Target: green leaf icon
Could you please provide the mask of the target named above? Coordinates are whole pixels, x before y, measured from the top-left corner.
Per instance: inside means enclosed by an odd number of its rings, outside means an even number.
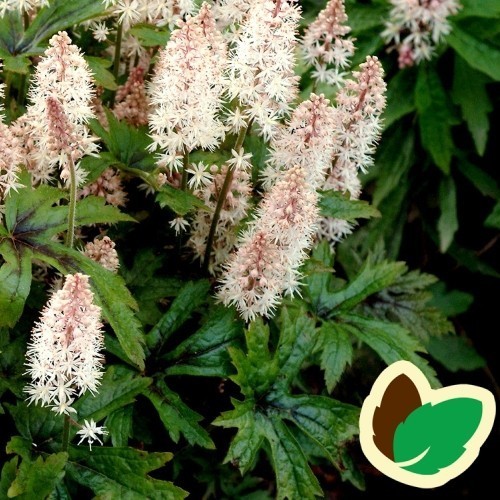
[[[394,458],[396,463],[407,462],[415,459],[414,463],[402,466],[406,470],[419,474],[430,475],[456,462],[465,453],[465,446],[477,430],[482,418],[483,408],[481,401],[471,398],[455,398],[446,400],[434,405],[428,403],[414,410],[396,429],[393,442]]]

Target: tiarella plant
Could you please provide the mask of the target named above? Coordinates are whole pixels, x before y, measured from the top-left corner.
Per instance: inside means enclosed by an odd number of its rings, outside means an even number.
[[[414,264],[415,220],[420,224],[419,242],[439,257],[492,277],[500,272],[480,257],[498,242],[495,235],[475,253],[456,244],[462,183],[469,182],[496,204],[484,225],[498,230],[500,189],[480,161],[489,156],[490,86],[500,79],[500,11],[496,1],[448,0],[297,1],[285,0],[148,1],[144,0],[16,1],[0,1],[0,339],[1,498],[185,498],[312,498],[365,487],[366,462],[360,455],[357,437],[360,404],[383,366],[404,359],[417,365],[435,388],[440,385],[435,369],[486,369],[486,362],[449,318],[466,311],[472,299],[468,293],[447,290],[429,270],[440,271],[439,265]]]

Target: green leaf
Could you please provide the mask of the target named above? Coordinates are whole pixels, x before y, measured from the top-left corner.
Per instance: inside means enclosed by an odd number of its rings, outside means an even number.
[[[105,109],[106,115],[108,122],[108,131],[96,120],[90,120],[89,125],[90,129],[103,140],[109,151],[118,161],[115,166],[127,172],[132,172],[136,175],[144,175],[144,179],[148,179],[148,175],[156,169],[156,162],[153,154],[149,153],[147,149],[151,141],[146,127],[135,127],[124,121],[118,120],[114,114],[109,110]]]
[[[388,82],[387,91],[387,105],[383,115],[383,124],[385,129],[389,128],[392,124],[408,114],[414,112],[416,108],[415,101],[416,68],[409,68],[402,71],[398,71],[394,77]]]
[[[93,196],[87,196],[77,203],[75,222],[77,226],[80,226],[96,224],[113,224],[119,222],[135,222],[135,219],[127,214],[120,212],[120,210],[114,206],[106,204],[103,197]]]
[[[188,192],[177,189],[167,184],[165,184],[157,194],[156,199],[162,208],[168,207],[179,216],[183,216],[195,208],[206,209],[205,206],[199,198]]]
[[[200,426],[198,422],[204,418],[188,407],[181,399],[179,395],[167,387],[163,381],[159,381],[154,387],[145,391],[144,395],[149,399],[156,409],[169,435],[174,442],[178,443],[181,433],[191,445],[198,445],[208,449],[215,449],[215,446],[207,431]]]
[[[430,153],[435,164],[447,175],[450,170],[450,165],[454,147],[451,131],[451,126],[456,124],[456,119],[450,108],[449,101],[438,74],[434,68],[427,64],[423,64],[419,66],[416,85],[416,105],[418,113],[421,138],[423,147]]]
[[[378,207],[382,201],[387,198],[392,191],[397,190],[402,180],[407,175],[415,160],[415,139],[413,130],[408,130],[403,127],[394,127],[384,138],[378,149],[375,168],[377,172],[376,183],[376,188],[373,194],[373,202],[374,206]]]
[[[237,374],[230,378],[239,385],[242,392],[246,397],[250,398],[255,395],[259,397],[267,392],[275,380],[279,370],[277,359],[272,356],[269,350],[269,327],[263,323],[261,317],[251,322],[245,334],[247,349],[247,354],[236,348],[229,348],[229,352],[233,363],[237,370]]]
[[[96,156],[85,156],[80,162],[80,168],[86,171],[85,183],[88,184],[93,182],[108,168],[114,165],[119,162],[111,153],[107,152],[102,152]]]
[[[459,263],[471,271],[479,273],[487,276],[491,276],[496,278],[500,278],[500,273],[491,266],[481,260],[477,255],[475,251],[461,247],[454,243],[448,250],[448,254],[452,256]]]
[[[205,302],[210,286],[208,280],[200,280],[196,282],[190,281],[186,283],[177,296],[166,313],[145,338],[148,346],[151,350],[162,346],[170,337],[175,332],[188,320],[195,310]]]
[[[437,473],[441,469],[449,466],[456,462],[465,452],[465,445],[475,433],[480,423],[482,415],[482,403],[478,400],[470,398],[454,398],[434,405],[428,403],[414,410],[396,429],[393,442],[395,462],[403,462],[413,459],[426,452],[424,456],[414,464],[402,468],[418,474],[428,475]]]
[[[62,432],[64,417],[57,414],[49,408],[36,405],[29,406],[23,401],[18,401],[16,405],[5,404],[9,413],[12,417],[15,423],[17,429],[23,438],[28,440],[32,443],[38,443],[60,436]]]
[[[14,73],[25,75],[29,74],[31,63],[30,59],[24,56],[20,55],[13,56],[9,56],[3,57],[3,65],[5,70]]]
[[[17,456],[9,461],[5,461],[1,472],[0,483],[0,498],[8,498],[8,491],[16,476],[18,460]]]
[[[73,405],[81,419],[93,419],[97,422],[103,419],[115,411],[134,402],[137,395],[141,394],[153,383],[151,378],[139,376],[133,371],[121,365],[111,365],[107,369],[98,390],[95,394],[88,392],[79,398]]]
[[[114,447],[127,447],[129,438],[132,436],[132,428],[133,406],[134,405],[130,404],[114,411],[108,415],[104,424],[110,435],[112,443]]]
[[[70,459],[67,465],[67,473],[72,480],[90,489],[100,498],[122,498],[130,500],[142,500],[146,498],[154,500],[167,499],[177,500],[185,498],[188,493],[169,482],[155,479],[147,474],[161,467],[172,458],[172,453],[150,453],[130,448],[112,448],[99,446],[89,451],[87,447],[77,447],[71,446],[69,452]]]
[[[426,352],[422,344],[416,339],[410,335],[406,329],[394,323],[366,318],[350,314],[341,317],[341,319],[353,327],[352,333],[376,352],[383,360],[388,365],[400,360],[406,360],[411,362],[417,366],[425,375],[432,386],[439,388],[440,384],[433,369],[428,365],[427,361],[418,355],[417,352]]]
[[[373,29],[374,28],[382,28],[384,19],[388,13],[387,5],[381,4],[373,4],[367,5],[356,2],[346,2],[346,10],[348,17],[348,25],[356,35],[360,32]]]
[[[69,2],[66,0],[52,0],[49,7],[42,8],[31,23],[21,40],[16,44],[16,53],[28,53],[36,49],[37,45],[59,31],[67,29],[82,22],[100,15],[105,11],[105,7],[103,3],[92,0],[78,0],[78,2]]]
[[[500,188],[497,181],[483,170],[461,157],[458,163],[458,167],[461,172],[483,195],[491,197],[500,201]]]
[[[500,52],[499,48],[491,44],[486,41],[480,40],[457,24],[452,22],[452,30],[447,39],[448,42],[463,59],[472,67],[484,73],[497,81],[500,81]]]
[[[454,238],[454,236],[459,226],[458,221],[456,191],[454,180],[451,176],[445,176],[441,182],[439,192],[439,200],[441,213],[439,218],[437,227],[439,236],[440,245],[439,245],[441,253],[445,253],[451,244]]]
[[[331,321],[322,323],[320,329],[319,338],[321,339],[319,343],[319,349],[321,353],[320,361],[321,367],[325,372],[325,379],[328,391],[331,393],[335,386],[340,379],[346,367],[352,363],[353,355],[353,350],[348,325]]]
[[[323,240],[313,249],[311,257],[307,261],[305,267],[306,270],[304,280],[304,291],[310,300],[316,313],[320,313],[328,308],[328,304],[329,296],[332,291],[333,273],[333,254],[328,242],[329,241]]]
[[[10,54],[17,54],[15,49],[24,32],[23,27],[22,20],[18,10],[15,9],[6,11],[2,17],[0,17],[0,57],[4,59],[8,58]]]
[[[0,238],[0,255],[2,255],[5,261],[0,268],[0,327],[5,326],[11,327],[15,325],[21,316],[27,298],[31,288],[32,274],[31,268],[32,252],[29,248],[22,246],[16,248],[9,240]]]
[[[392,262],[384,261],[373,265],[368,257],[357,276],[343,288],[337,292],[330,294],[327,305],[330,315],[334,315],[344,311],[348,311],[368,297],[386,288],[396,281],[406,270],[406,265],[402,262]]]
[[[431,286],[430,289],[432,293],[432,298],[429,302],[429,305],[438,309],[441,313],[447,317],[453,317],[461,314],[467,311],[473,302],[474,300],[474,296],[465,292],[457,290],[447,290],[445,283],[439,282]]]
[[[68,453],[63,452],[50,455],[44,460],[41,456],[34,461],[23,459],[19,467],[16,478],[8,489],[7,496],[10,498],[20,496],[24,499],[29,500],[37,500],[41,498],[45,498],[52,493],[65,474],[65,468],[68,457]]]
[[[93,75],[95,82],[97,85],[109,90],[116,90],[118,87],[113,74],[107,68],[111,66],[111,61],[103,58],[90,56],[84,56],[86,60]]]
[[[222,413],[213,423],[213,425],[225,427],[237,427],[238,431],[231,443],[229,449],[223,463],[230,462],[233,466],[238,467],[242,475],[252,469],[255,463],[260,449],[264,440],[264,436],[260,429],[265,425],[263,415],[253,412],[253,405],[233,400],[235,410]]]
[[[461,0],[462,9],[458,13],[456,17],[480,17],[493,18],[495,17],[500,18],[500,5],[497,0],[481,0],[481,2],[477,2],[477,0]]]
[[[456,55],[452,95],[453,101],[461,107],[462,115],[473,137],[477,152],[481,156],[484,154],[487,142],[489,127],[490,127],[488,115],[493,109],[490,99],[486,90],[486,85],[489,79],[482,74],[475,71],[460,57]]]
[[[312,472],[308,465],[305,455],[292,434],[285,424],[279,418],[270,418],[271,424],[264,426],[264,432],[271,448],[271,456],[274,469],[276,473],[277,487],[277,499],[313,499],[317,496],[323,496],[322,491],[317,479]]]
[[[494,206],[494,207],[491,213],[489,214],[484,223],[485,226],[488,227],[499,229],[500,227],[500,202]]]
[[[284,388],[289,386],[298,374],[302,365],[312,352],[314,348],[318,335],[318,331],[315,327],[315,322],[302,311],[298,310],[296,315],[291,316],[286,308],[282,308],[280,336],[280,340],[276,350],[276,356],[279,367],[279,386]]]
[[[340,450],[344,444],[358,434],[359,408],[340,402],[328,397],[304,395],[300,396],[280,396],[275,402],[271,403],[279,411],[283,418],[291,421],[295,424],[319,446],[323,449],[326,457],[333,463],[338,463],[340,458]]]
[[[228,376],[233,372],[227,347],[237,345],[243,336],[243,323],[236,318],[235,310],[220,307],[215,309],[206,320],[200,330],[190,336],[173,350],[167,353],[163,358],[170,364],[165,373],[169,375],[190,375],[220,377]]]
[[[431,304],[432,294],[427,288],[438,280],[435,276],[417,271],[410,271],[400,277],[389,287],[372,298],[369,305],[365,305],[364,311],[371,315],[383,320],[398,322],[418,338],[426,342],[430,336],[439,336],[454,331],[453,325],[448,321],[441,311]]]
[[[478,354],[472,344],[462,337],[452,336],[447,336],[438,338],[431,338],[427,345],[427,349],[433,358],[440,362],[444,367],[450,371],[455,372],[462,370],[472,371],[486,366],[486,362],[484,358]]]
[[[139,39],[140,44],[144,47],[155,47],[157,46],[164,47],[167,43],[170,37],[170,31],[165,28],[160,28],[152,25],[144,24],[137,24],[130,29],[129,33]]]
[[[366,201],[360,200],[349,199],[349,195],[334,190],[322,191],[319,203],[320,210],[322,216],[336,218],[353,222],[359,218],[365,218],[380,217],[380,212],[374,207],[368,204]]]

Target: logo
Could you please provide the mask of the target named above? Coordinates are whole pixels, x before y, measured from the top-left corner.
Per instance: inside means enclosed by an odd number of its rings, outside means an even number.
[[[495,416],[495,401],[491,392],[481,387],[470,385],[456,385],[433,390],[422,372],[410,362],[400,361],[391,365],[380,374],[363,404],[360,417],[360,441],[363,452],[372,465],[386,475],[404,484],[422,488],[431,488],[443,485],[463,472],[473,463],[492,428]]]

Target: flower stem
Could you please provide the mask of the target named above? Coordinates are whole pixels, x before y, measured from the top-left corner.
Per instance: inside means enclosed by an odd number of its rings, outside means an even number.
[[[65,415],[64,420],[63,430],[62,445],[62,449],[63,453],[68,451],[69,443],[69,437],[70,421],[70,417],[69,415]]]
[[[118,23],[116,38],[114,59],[113,68],[113,76],[117,82],[119,72],[120,60],[123,29],[122,23]],[[114,90],[110,99],[110,107],[113,107],[116,93]]]
[[[189,152],[190,151],[186,151],[183,158],[183,168],[181,184],[181,189],[186,192],[187,184],[187,170],[189,166],[190,157]]]
[[[70,199],[69,204],[68,223],[68,227],[65,244],[72,249],[74,241],[75,224],[76,202],[77,190],[76,181],[76,177],[75,166],[73,160],[69,154],[68,159],[70,174]]]
[[[210,260],[210,257],[216,230],[220,215],[223,206],[234,175],[234,165],[228,168],[224,182],[218,198],[207,241],[203,262],[203,271],[207,274]],[[235,149],[238,153],[242,146],[248,130],[251,128],[252,122],[251,119],[247,126],[247,127],[241,129],[238,135],[234,149]]]

